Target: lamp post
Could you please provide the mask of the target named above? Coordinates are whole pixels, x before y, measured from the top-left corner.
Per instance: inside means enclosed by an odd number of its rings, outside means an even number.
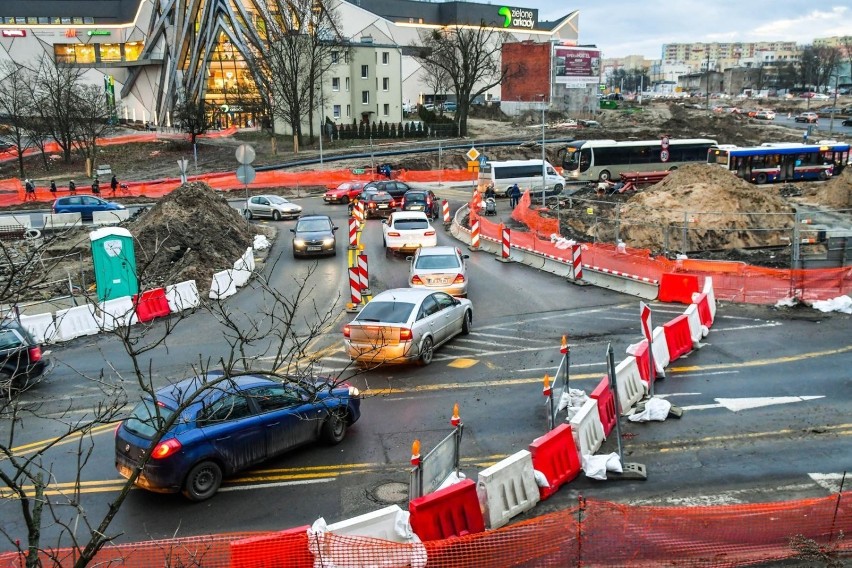
[[[546,189],[546,163],[545,140],[545,116],[546,94],[538,94],[541,98],[542,122],[542,144],[541,142],[542,150],[542,207],[544,207],[546,203],[545,199]]]
[[[323,131],[325,126],[324,119],[323,81],[322,69],[320,69],[320,82],[319,80],[320,87],[319,110],[319,156],[320,168],[323,169]]]
[[[706,73],[705,77],[706,97],[706,109],[710,111],[710,72],[709,68],[710,56],[709,45],[707,45],[706,50]]]

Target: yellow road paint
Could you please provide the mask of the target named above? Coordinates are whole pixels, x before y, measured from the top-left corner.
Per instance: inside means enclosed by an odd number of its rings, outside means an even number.
[[[75,434],[64,439],[52,438],[33,442],[12,448],[10,452],[14,455],[22,455],[33,451],[37,451],[52,443],[54,447],[77,442],[80,435],[96,435],[104,432],[111,431],[116,427],[116,423],[107,423],[92,427],[87,433]]]
[[[846,353],[852,351],[852,345],[842,348],[835,349],[767,359],[758,359],[740,362],[696,366],[678,367],[673,367],[668,370],[677,373],[728,369],[737,368],[763,366],[796,362],[822,357]]]
[[[474,359],[464,358],[459,358],[450,363],[448,366],[453,368],[464,369],[469,368],[477,364],[478,360]]]

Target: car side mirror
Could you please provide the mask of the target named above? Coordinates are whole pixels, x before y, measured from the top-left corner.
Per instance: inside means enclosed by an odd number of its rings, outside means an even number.
[[[412,256],[407,256],[406,259],[407,261],[412,262],[413,262],[414,257]]]
[[[386,225],[387,223],[387,219],[382,219],[382,224]]]
[[[296,230],[295,232],[295,228],[290,228],[290,230],[289,228],[290,232],[295,234]]]
[[[338,226],[333,226],[332,229],[332,231],[334,231],[338,230]]]
[[[465,254],[463,254],[462,257],[464,259],[469,259],[470,257],[469,255]]]

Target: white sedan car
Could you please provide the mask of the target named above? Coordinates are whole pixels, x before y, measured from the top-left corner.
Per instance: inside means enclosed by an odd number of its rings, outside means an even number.
[[[434,247],[437,243],[436,231],[431,225],[427,216],[424,212],[412,211],[392,212],[387,220],[383,220],[383,243],[388,253],[395,252],[412,252],[422,247]]]
[[[466,297],[468,292],[468,283],[465,260],[470,256],[462,253],[457,247],[449,246],[437,246],[418,249],[414,256],[409,258],[410,262],[409,286],[413,288],[422,288],[434,291],[441,291],[456,297]]]
[[[293,219],[299,217],[302,212],[302,207],[296,204],[290,202],[286,199],[277,195],[258,195],[249,198],[246,204],[245,215],[248,219],[252,219],[256,217],[268,217],[275,221],[285,218]]]
[[[349,359],[362,366],[371,366],[383,363],[398,363],[415,362],[427,366],[433,359],[435,349],[458,334],[470,334],[472,327],[472,303],[467,299],[453,297],[445,293],[423,289],[402,288],[385,291],[377,295],[363,307],[353,320],[342,329]]]

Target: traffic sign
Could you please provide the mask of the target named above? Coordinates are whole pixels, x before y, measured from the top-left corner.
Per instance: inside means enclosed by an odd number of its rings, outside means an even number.
[[[254,160],[256,156],[255,151],[251,145],[245,144],[241,144],[236,150],[236,158],[238,163],[246,165],[251,164]]]
[[[353,175],[361,175],[365,173],[365,169],[363,168],[353,168],[352,167],[351,172]]]
[[[468,170],[469,172],[473,172],[475,173],[479,171],[480,163],[479,161],[475,160],[470,160],[467,162]]]
[[[236,172],[236,176],[239,181],[245,185],[249,184],[254,180],[256,176],[256,172],[254,168],[250,165],[246,164],[242,164],[237,168]]]
[[[481,154],[478,159],[480,168],[484,167],[487,164],[488,160],[487,156],[483,154]]]
[[[471,148],[466,154],[468,161],[476,161],[480,155],[480,152],[473,147],[471,147]]]
[[[652,341],[652,333],[651,310],[649,306],[643,302],[640,302],[640,316],[643,335],[650,345]]]
[[[669,156],[669,151],[665,149],[662,149],[660,153],[660,161],[662,162],[666,162],[669,160],[670,154]]]
[[[661,139],[661,148],[665,150],[666,149],[668,149],[669,145],[669,137],[664,135]]]

